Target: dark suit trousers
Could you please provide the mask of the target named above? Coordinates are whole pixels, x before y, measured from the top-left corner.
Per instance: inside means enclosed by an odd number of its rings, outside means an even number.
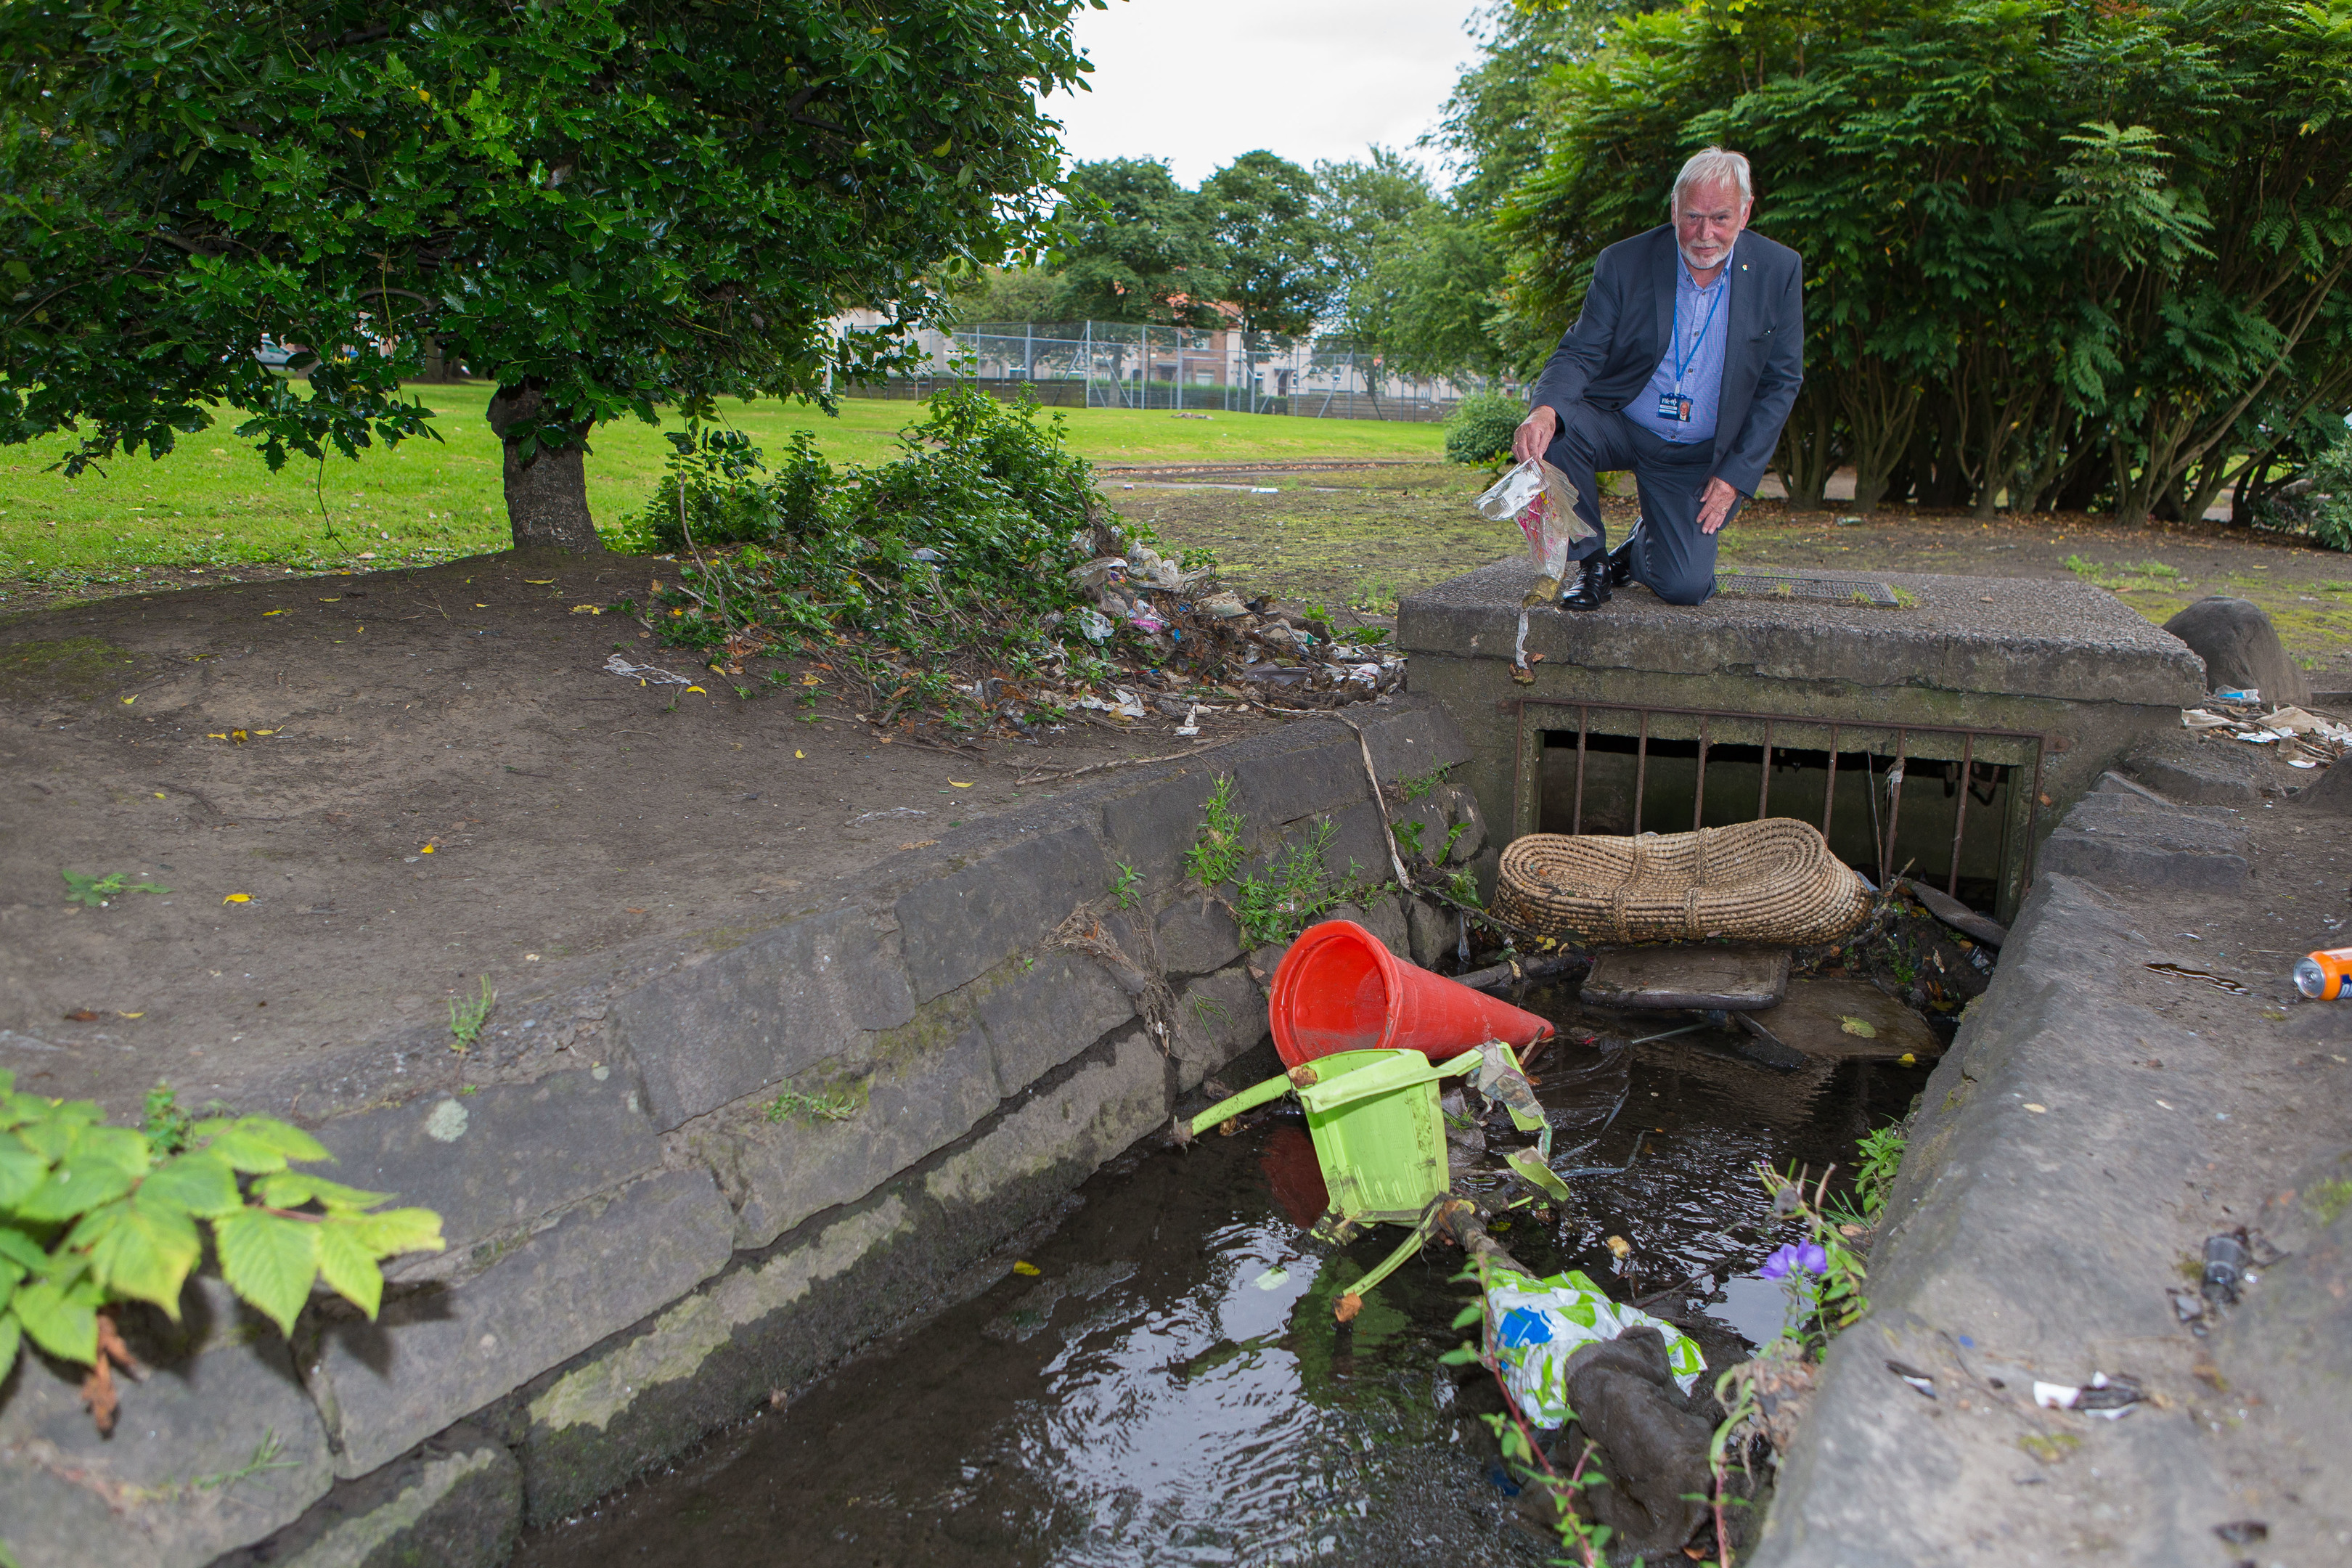
[[[1609,542],[1598,502],[1598,473],[1630,470],[1634,473],[1643,521],[1633,547],[1633,575],[1667,603],[1685,605],[1702,604],[1714,591],[1717,538],[1700,531],[1696,520],[1700,498],[1714,465],[1713,441],[1682,445],[1667,442],[1619,412],[1602,410],[1580,401],[1570,405],[1559,433],[1545,453],[1545,459],[1569,478],[1579,492],[1578,513],[1598,531],[1579,560],[1605,551]]]

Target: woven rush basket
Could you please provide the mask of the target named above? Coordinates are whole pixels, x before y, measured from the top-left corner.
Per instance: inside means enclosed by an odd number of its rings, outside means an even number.
[[[1791,947],[1839,939],[1863,922],[1873,898],[1858,875],[1833,857],[1817,829],[1793,818],[1769,818],[1689,833],[1630,837],[1529,834],[1512,842],[1502,853],[1495,910],[1507,919],[1547,934],[1619,943],[1699,940],[1717,936]]]

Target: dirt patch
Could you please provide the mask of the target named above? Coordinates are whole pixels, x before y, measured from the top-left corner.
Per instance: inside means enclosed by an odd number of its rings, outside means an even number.
[[[46,641],[10,642],[0,647],[0,699],[26,700],[51,694],[89,696],[122,682],[139,660],[127,650],[96,637],[84,637]]]
[[[478,991],[589,983],[619,948],[655,937],[719,946],[793,909],[803,889],[1063,785],[1059,773],[1231,740],[1283,721],[1260,710],[1201,712],[1197,738],[1158,711],[1130,724],[1095,716],[1018,738],[949,747],[911,727],[880,730],[853,719],[821,662],[764,658],[723,679],[616,614],[590,614],[668,563],[503,553],[413,572],[310,576],[85,603],[0,621],[0,781],[12,828],[0,844],[0,1060],[29,1089],[80,1092],[98,1080],[119,1112],[160,1077],[191,1099],[256,1103],[257,1085],[317,1050],[402,1033],[445,1036],[449,1002]],[[65,872],[125,876],[124,892],[99,903],[68,902]]]

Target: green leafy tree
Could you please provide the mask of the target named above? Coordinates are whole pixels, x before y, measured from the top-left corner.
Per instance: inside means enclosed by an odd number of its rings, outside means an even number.
[[[931,305],[922,278],[946,261],[998,262],[1035,236],[1059,156],[1040,98],[1081,81],[1067,21],[1080,0],[116,0],[0,8],[0,224],[10,307],[0,332],[0,442],[73,431],[68,473],[121,451],[163,454],[228,405],[272,464],[426,433],[431,416],[399,387],[435,352],[499,383],[489,417],[504,439],[507,500],[516,542],[594,548],[581,459],[597,423],[668,406],[700,418],[719,395],[822,394],[829,373],[868,375],[907,356],[906,329]],[[310,345],[308,388],[271,374],[252,355],[266,339]],[[836,334],[827,323],[856,306],[881,312],[880,328]]]
[[[1327,240],[1314,176],[1299,165],[1262,149],[1244,153],[1204,181],[1200,194],[1209,208],[1225,285],[1223,299],[1238,308],[1245,331],[1305,336],[1328,302],[1333,289]]]
[[[1531,359],[1574,314],[1599,249],[1659,221],[1674,173],[1689,152],[1712,141],[1748,151],[1759,174],[1756,224],[1807,255],[1810,387],[1784,435],[1780,462],[1793,495],[1812,495],[1838,457],[1857,468],[1857,505],[1894,497],[1978,510],[2110,503],[2123,521],[2197,513],[2227,485],[2275,480],[2274,465],[2307,454],[2315,416],[2352,398],[2352,10],[2263,0],[2081,8],[2049,0],[1885,0],[1829,11],[1803,0],[1747,0],[1626,19],[1599,58],[1555,66],[1539,89],[1549,136],[1541,167],[1518,181],[1496,221],[1515,247],[1507,310]]]
[[[949,300],[949,310],[957,323],[1033,322],[1060,321],[1073,319],[1067,285],[1060,275],[1045,266],[1002,267],[985,266],[950,282],[944,290]]]
[[[1116,159],[1074,163],[1065,183],[1066,199],[1057,214],[1065,239],[1053,257],[1070,319],[1206,327],[1220,323],[1213,307],[1223,287],[1210,216],[1201,196],[1180,186],[1163,162],[1146,159]]]
[[[1427,206],[1380,257],[1371,284],[1388,307],[1390,323],[1383,341],[1387,363],[1402,374],[1457,379],[1495,379],[1509,375],[1518,359],[1496,328],[1507,274],[1507,249],[1490,225],[1468,216],[1458,204],[1449,199]]]
[[[390,1195],[361,1191],[291,1169],[291,1163],[331,1158],[315,1139],[289,1124],[257,1116],[192,1121],[177,1112],[167,1089],[151,1095],[144,1128],[107,1127],[96,1104],[15,1092],[13,1074],[0,1070],[0,1380],[5,1380],[26,1340],[60,1360],[91,1367],[92,1409],[110,1420],[108,1359],[129,1364],[106,1315],[117,1303],[148,1301],[177,1321],[184,1286],[203,1256],[207,1228],[226,1284],[289,1334],[319,1280],[374,1318],[384,1288],[379,1262],[396,1253],[442,1250],[441,1220],[428,1209],[383,1209]]]
[[[1330,280],[1329,315],[1339,331],[1355,343],[1383,353],[1399,328],[1398,300],[1381,267],[1386,258],[1411,237],[1415,222],[1435,201],[1425,172],[1392,150],[1374,145],[1367,160],[1319,163],[1315,166],[1316,218],[1326,247],[1324,271]]]

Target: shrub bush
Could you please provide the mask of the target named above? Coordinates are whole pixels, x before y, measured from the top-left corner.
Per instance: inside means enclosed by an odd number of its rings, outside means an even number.
[[[2352,552],[2352,430],[2348,430],[2314,461],[2305,477],[2305,487],[2297,494],[2274,499],[2266,505],[2262,521],[2269,526],[2306,535],[2323,547]]]
[[[731,674],[753,653],[815,649],[874,688],[876,707],[888,711],[906,695],[923,707],[945,704],[985,676],[1093,657],[1061,646],[1061,617],[1081,609],[1084,597],[1070,571],[1094,555],[1151,541],[1150,531],[1103,509],[1088,462],[1066,449],[1062,416],[967,387],[944,389],[929,399],[924,417],[901,434],[902,456],[880,467],[834,471],[801,439],[782,470],[772,472],[737,432],[681,435],[662,489],[631,527],[680,554],[680,584],[656,589],[657,624],[667,641],[706,651],[714,668]]]
[[[1493,466],[1509,458],[1514,433],[1526,416],[1526,407],[1516,398],[1495,393],[1477,393],[1464,398],[1446,422],[1446,451],[1449,461],[1470,466]]]

